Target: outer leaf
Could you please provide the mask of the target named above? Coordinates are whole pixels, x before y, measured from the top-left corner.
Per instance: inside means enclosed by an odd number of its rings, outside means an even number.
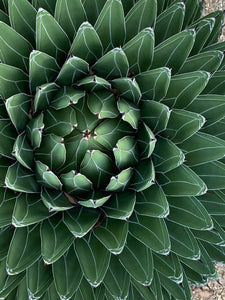
[[[176,284],[175,282],[171,280],[167,277],[161,274],[159,274],[160,280],[162,284],[165,288],[168,292],[169,291],[174,298],[177,299],[185,300],[186,298],[184,291],[180,286],[181,285]]]
[[[216,191],[211,191],[203,196],[199,197],[199,198],[201,202],[207,210],[209,214],[214,216],[219,215],[224,215],[225,211],[225,191],[223,190],[220,190]]]
[[[53,15],[53,14],[55,10],[55,5],[57,0],[38,0],[38,2],[39,6],[42,7],[48,11]],[[31,0],[36,2],[37,2],[37,0]]]
[[[41,245],[42,249],[41,250],[43,259],[46,264],[50,264],[58,260],[67,250],[70,247],[74,240],[73,236],[67,228],[62,219],[60,215],[56,215],[49,218],[51,219],[46,220],[42,223],[41,230]]]
[[[215,94],[224,95],[225,93],[225,84],[224,86],[225,78],[225,71],[218,71],[213,74],[213,75],[210,79],[206,87],[203,92],[203,94]]]
[[[12,161],[5,157],[0,155],[0,166],[1,170],[0,179],[0,187],[4,187],[5,181],[5,177],[9,166],[11,166],[12,162]],[[1,204],[1,199],[0,202]]]
[[[34,157],[34,153],[32,148],[29,143],[27,139],[27,137],[25,133],[19,134],[14,144],[13,151],[13,156],[15,156],[18,162],[26,168],[32,170],[33,161]]]
[[[110,253],[91,233],[88,236],[76,241],[75,246],[77,256],[82,270],[86,279],[93,287],[97,287],[102,281],[105,275],[109,265],[110,259]],[[87,261],[87,257],[89,258]]]
[[[46,207],[48,208],[50,212],[53,211],[62,211],[67,210],[74,207],[73,206],[71,203],[70,203],[68,198],[67,198],[65,193],[53,190],[47,189],[42,189],[41,198]]]
[[[13,235],[14,229],[10,226],[5,226],[0,229],[0,259],[3,260],[7,255],[10,243]]]
[[[10,21],[8,16],[4,11],[0,9],[0,21],[1,21],[7,24],[8,25],[10,25]]]
[[[84,277],[83,278],[76,293],[75,292],[74,300],[78,300],[83,298],[81,297],[84,297],[84,299],[97,300],[95,296],[95,293],[96,289],[93,289],[89,283],[88,283]]]
[[[39,224],[35,224],[37,225],[21,228],[15,229],[13,237],[10,245],[8,254],[6,264],[7,273],[12,275],[20,273],[24,270],[30,266],[39,258],[41,254],[40,239],[40,229]]]
[[[17,134],[16,133],[15,129],[12,124],[11,125],[10,119],[0,119],[0,137],[1,141],[0,148],[0,154],[7,157],[12,158],[12,153],[13,147],[15,140]]]
[[[151,249],[160,254],[161,254],[165,255],[169,253],[170,249],[170,243],[169,236],[166,225],[164,220],[160,218],[154,218],[147,216],[143,216],[136,213],[134,213],[130,219],[129,222],[129,230],[130,234],[136,238],[141,242]]]
[[[12,217],[13,209],[15,204],[15,200],[16,198],[14,192],[8,189],[2,188],[0,190],[1,196],[0,217],[0,228],[8,225],[12,223]]]

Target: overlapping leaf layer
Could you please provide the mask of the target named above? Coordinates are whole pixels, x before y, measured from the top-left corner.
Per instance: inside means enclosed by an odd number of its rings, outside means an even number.
[[[178,1],[173,0],[0,0],[0,197],[0,299],[49,299],[100,300],[123,299],[135,300],[142,299],[192,299],[188,283],[201,283],[217,275],[212,261],[225,262],[225,95],[225,42],[217,43],[223,21],[223,13],[218,11],[201,18],[202,3],[197,0]]]

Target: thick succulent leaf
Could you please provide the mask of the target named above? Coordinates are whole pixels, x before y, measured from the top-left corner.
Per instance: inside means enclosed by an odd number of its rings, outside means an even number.
[[[190,229],[185,226],[177,224],[169,219],[167,219],[166,222],[167,230],[168,228],[171,244],[171,251],[180,256],[183,257],[190,259],[199,259],[200,255],[200,250],[197,241],[194,236]],[[182,240],[181,238],[182,235]]]
[[[224,85],[225,79],[225,71],[218,71],[214,73],[210,79],[206,87],[202,93],[205,94],[213,94],[224,95],[225,93],[225,83]]]
[[[115,48],[108,52],[97,61],[92,68],[93,70],[97,75],[106,79],[113,79],[122,77],[126,77],[128,73],[129,65],[128,60],[122,48]]]
[[[84,20],[85,18],[85,13],[84,8],[80,0],[58,0],[56,1],[55,14],[55,18],[60,25],[66,33],[72,42],[77,30]]]
[[[21,93],[25,93],[29,91],[28,77],[26,73],[25,73],[21,70],[15,67],[1,63],[0,66],[0,96],[4,99],[6,99],[16,94]]]
[[[34,157],[34,153],[32,148],[29,143],[27,139],[27,137],[25,133],[19,134],[15,141],[13,148],[13,152],[12,153],[20,164],[29,169],[32,170],[33,161]]]
[[[149,127],[143,122],[141,123],[139,122],[138,134],[137,135],[138,145],[140,153],[139,152],[140,157],[144,158],[149,158],[154,150],[155,148],[156,143],[156,139],[153,133]]]
[[[63,85],[69,86],[71,85],[78,80],[82,79],[86,75],[87,75],[89,70],[89,66],[88,63],[81,58],[71,55],[68,59],[63,65],[57,77],[56,82],[62,86]]]
[[[7,257],[6,265],[7,273],[13,275],[20,273],[30,266],[39,258],[41,254],[40,237],[40,228],[39,223],[35,225],[29,226],[22,228],[16,228],[10,245]]]
[[[205,122],[205,118],[199,114],[184,110],[175,109],[171,112],[169,121],[166,129],[162,134],[165,138],[169,138],[171,140],[175,143],[179,143],[183,142],[197,132],[203,126]]]
[[[0,229],[0,260],[3,260],[7,255],[9,246],[15,229],[10,226],[5,226]]]
[[[207,211],[198,199],[194,197],[188,197],[184,198],[176,197],[167,197],[170,207],[170,211],[169,218],[173,221],[184,226],[186,226],[190,228],[200,230],[204,230],[209,229],[213,227],[213,222],[210,216]]]
[[[156,45],[157,45],[165,40],[181,31],[182,26],[185,13],[185,6],[183,2],[174,2],[176,3],[172,5],[158,16],[156,20],[155,28],[154,29],[155,37],[155,41]]]
[[[172,142],[168,139],[167,139],[159,137],[158,136],[156,145],[152,157],[153,161],[156,172],[162,172],[162,173],[170,171],[181,165],[184,161],[185,157],[182,151]]]
[[[107,191],[112,191],[117,192],[124,191],[129,183],[133,174],[133,170],[130,166],[130,168],[125,169],[121,171],[118,175],[110,177],[110,181],[106,188]]]
[[[6,176],[5,181],[5,185],[9,188],[15,191],[29,193],[38,193],[40,188],[39,187],[36,181],[34,173],[26,169],[21,165],[17,162],[16,163],[9,167]]]
[[[188,56],[193,46],[195,38],[195,31],[193,30],[185,30],[172,36],[157,46],[156,47],[154,53],[154,57],[153,62],[151,68],[167,67],[172,68],[172,74],[178,73],[177,72],[183,64]]]
[[[116,93],[118,91],[121,97],[127,100],[129,100],[135,103],[138,103],[142,95],[142,94],[138,85],[135,79],[136,78],[131,79],[127,77],[123,77],[125,78],[118,78],[111,81],[112,86]]]
[[[36,9],[26,0],[10,0],[9,2],[8,0],[9,10],[9,14],[11,26],[20,34],[26,39],[34,46],[35,46],[35,38],[36,16]]]
[[[47,110],[44,116],[45,132],[46,133],[52,133],[61,137],[63,137],[69,134],[76,128],[77,124],[76,111],[70,106],[63,109],[57,110],[51,108]]]
[[[190,24],[192,20],[193,19],[196,12],[196,10],[199,4],[200,3],[196,0],[192,1],[188,0],[185,3],[185,8],[186,8],[185,12],[185,16],[183,24],[183,28],[186,28],[188,24]]]
[[[34,103],[33,108],[34,112],[36,112],[40,110],[42,110],[48,107],[52,99],[54,99],[54,97],[56,94],[59,88],[58,84],[57,86],[54,82],[52,83],[48,83],[44,84],[41,86],[37,87],[34,99]]]
[[[124,249],[122,253],[120,254],[119,259],[121,263],[127,271],[135,280],[143,285],[147,286],[151,283],[153,276],[153,259],[151,250],[131,235],[128,235],[127,242]]]
[[[98,18],[95,24],[95,28],[102,42],[103,47],[105,53],[113,48],[118,47],[124,44],[125,36],[126,33],[124,16],[123,7],[121,1],[119,0],[113,1],[115,0],[108,0],[110,1],[106,1],[104,6],[98,16]]]
[[[107,217],[111,218],[116,219],[126,220],[129,219],[133,212],[136,200],[136,196],[135,192],[129,191],[123,191],[125,192],[116,193],[112,196],[110,200],[105,204],[104,203],[103,209]]]
[[[176,299],[185,300],[187,299],[184,292],[183,288],[179,285],[167,277],[159,273],[159,275],[162,286],[164,286],[166,290],[167,291]]]
[[[87,280],[93,287],[97,287],[103,280],[109,265],[110,259],[110,253],[98,240],[93,234],[89,234],[89,235],[75,242],[75,248],[78,259],[82,270],[84,275]],[[87,261],[87,257],[89,258]]]
[[[54,171],[61,167],[65,162],[66,158],[66,151],[64,143],[64,139],[60,137],[53,134],[47,134],[43,136],[42,142],[39,148],[36,150],[35,155],[35,160],[39,160],[49,166],[50,169]]]
[[[59,67],[55,58],[43,52],[35,50],[34,50],[30,53],[29,62],[29,73],[30,87],[32,91],[35,91],[37,87],[42,85],[42,84],[50,82],[55,79],[59,71]]]
[[[155,21],[157,10],[157,2],[154,0],[139,0],[139,1],[134,4],[133,4],[131,8],[127,14],[125,19],[126,25],[126,41],[128,41],[140,32],[142,29],[153,26]]]
[[[176,168],[166,173],[161,173],[157,174],[157,179],[160,183],[160,184],[164,191],[167,196],[179,197],[181,196],[185,197],[186,196],[197,196],[206,193],[207,189],[207,187],[205,183],[198,175],[194,171],[185,165],[183,164]]]
[[[9,17],[1,8],[0,6],[0,21],[6,23],[8,25],[10,25],[10,22]]]
[[[52,171],[50,169],[48,166],[40,161],[36,160],[38,161],[35,161],[35,173],[36,179],[38,184],[42,186],[58,190],[61,190],[62,188],[62,184],[56,174]]]
[[[101,225],[96,227],[93,232],[94,234],[101,243],[113,254],[118,255],[122,252],[125,245],[127,239],[128,229],[128,222],[122,220],[118,220],[110,218],[107,218]]]
[[[56,3],[57,0],[32,0],[33,2],[37,2],[37,6],[40,7],[41,7],[48,11],[53,15],[54,11],[55,11],[55,7]]]
[[[100,216],[99,211],[90,208],[80,207],[79,208],[75,208],[71,210],[66,212],[64,215],[64,222],[72,234],[77,238],[81,238],[89,232],[94,226],[97,222]]]
[[[95,76],[88,76],[85,78],[77,82],[77,86],[78,86],[85,89],[86,91],[91,92],[92,92],[104,89],[110,89],[111,86],[109,82],[104,79],[94,75]]]
[[[136,213],[134,213],[130,219],[129,222],[129,233],[145,245],[154,251],[160,254],[167,255],[170,251],[170,246],[171,248],[170,241],[168,231],[164,220],[160,218],[155,218],[147,216],[140,215]]]
[[[66,253],[58,260],[53,264],[53,270],[54,280],[56,287],[56,289],[61,299],[70,299],[79,287],[82,277],[82,273],[76,254],[73,244]]]
[[[92,183],[87,177],[80,173],[77,173],[73,170],[69,172],[60,176],[60,179],[63,184],[64,189],[69,193],[77,193],[90,191],[92,188]]]
[[[12,223],[12,215],[15,203],[16,197],[16,196],[13,191],[4,188],[0,188],[0,193],[1,197],[0,204],[1,202],[0,211],[0,228],[1,228]]]
[[[73,42],[69,53],[83,59],[91,65],[96,61],[102,56],[103,52],[102,44],[98,35],[94,28],[90,23],[86,22],[84,22],[79,28]]]
[[[148,188],[153,184],[155,183],[155,171],[153,163],[151,159],[152,158],[148,158],[139,162],[139,163],[134,169],[134,173],[130,184],[130,188],[138,192],[142,191]]]
[[[43,299],[46,300],[51,300],[55,299],[56,300],[60,300],[60,298],[56,290],[54,282],[49,286],[49,287],[46,292],[43,296]]]
[[[138,214],[152,217],[165,218],[169,213],[169,205],[167,201],[167,199],[162,189],[158,184],[153,185],[147,189],[141,192],[137,193],[137,200],[135,206],[135,210]]]
[[[31,44],[23,37],[8,25],[2,22],[0,22],[0,27],[1,35],[0,39],[1,43],[0,44],[0,58],[3,63],[16,67],[23,70],[24,71],[28,71],[28,64],[29,60],[28,59],[30,52],[32,48]]]
[[[50,264],[55,262],[56,261],[64,254],[74,241],[74,237],[63,222],[63,221],[60,215],[57,214],[46,220],[44,220],[41,226],[41,250],[43,259],[46,264]]]
[[[67,210],[73,208],[72,201],[70,202],[68,198],[64,192],[61,192],[53,190],[47,189],[43,189],[41,194],[41,198],[45,206],[48,208],[49,212],[56,211],[62,211]]]
[[[84,194],[79,196],[79,200],[78,203],[83,206],[89,208],[96,208],[100,207],[105,203],[108,201],[111,196],[112,195],[101,191],[96,191],[92,190],[91,192],[87,193]]]
[[[220,11],[218,10],[211,13],[206,16],[205,17],[205,18],[214,17],[215,19],[215,23],[212,30],[210,35],[205,45],[205,46],[210,45],[214,43],[218,42],[219,39],[221,35],[221,28],[223,24],[224,18],[223,12],[222,10]]]
[[[224,140],[225,140],[225,133],[224,128],[225,122],[225,118],[222,119],[211,125],[206,127],[205,129],[204,126],[201,130],[202,132],[215,136]],[[224,112],[223,113],[224,115]]]
[[[216,215],[224,215],[225,213],[225,190],[216,190],[214,191],[210,191],[206,194],[200,197],[199,198],[201,202],[210,214],[211,215],[215,216]]]
[[[1,170],[0,177],[0,187],[4,187],[5,183],[5,178],[8,168],[13,162],[12,160],[8,158],[1,155],[0,156],[0,166]],[[0,199],[0,203],[1,205],[1,201]]]
[[[103,282],[112,299],[126,299],[128,296],[130,281],[130,276],[120,263],[117,257],[113,255],[112,254],[109,266]]]
[[[212,51],[214,50],[218,50],[222,52],[224,52],[225,48],[225,41],[222,42],[213,44],[206,47],[202,49],[202,52]],[[219,68],[219,70],[224,70],[225,68],[225,56]]]
[[[225,164],[221,162],[213,161],[214,162],[210,162],[202,164],[197,166],[193,166],[192,168],[206,184],[209,190],[217,190],[224,189],[225,187],[225,179],[224,181],[225,175]]]
[[[23,193],[21,193],[16,199],[16,200],[12,216],[12,222],[13,226],[18,227],[22,227],[34,224],[39,222],[51,216],[52,214],[45,206],[42,201],[41,197],[38,195],[31,195]]]
[[[50,55],[51,56],[55,57],[58,63],[62,64],[67,55],[68,51],[70,47],[70,42],[68,37],[56,20],[53,17],[50,13],[42,8],[40,8],[37,13],[36,26],[37,26],[36,31],[36,44],[37,50],[41,51]]]
[[[204,242],[202,241],[201,243],[204,247],[212,260],[217,262],[220,263],[224,264],[225,262],[225,256],[224,247],[216,246],[209,243]]]
[[[158,279],[158,282],[157,289],[153,291],[151,287],[145,286],[144,286],[136,281],[137,280],[132,280],[131,283],[130,288],[131,300],[143,300],[141,299],[150,300],[156,300],[154,299],[161,300],[166,300],[163,297],[161,289],[161,284]],[[153,280],[158,276],[156,272],[154,272]],[[157,297],[159,298],[156,298]]]
[[[12,124],[11,125],[10,119],[0,119],[0,137],[1,141],[0,148],[0,154],[4,156],[6,156],[12,158],[12,153],[13,147],[16,137],[16,133],[15,129]]]
[[[42,132],[44,128],[44,125],[43,120],[44,116],[43,113],[41,113],[37,115],[37,116],[30,120],[26,127],[26,133],[30,141],[33,148],[37,148],[40,146],[42,138]]]
[[[11,121],[15,127],[19,132],[23,130],[25,127],[29,119],[29,111],[31,102],[31,98],[29,95],[23,94],[17,94],[12,96],[6,100],[5,105],[7,112],[11,120]]]
[[[122,119],[126,122],[130,124],[134,129],[137,129],[139,120],[140,118],[140,111],[137,107],[136,105],[121,98],[119,98],[119,100],[117,102],[117,106],[119,111],[122,115]]]
[[[169,68],[162,67],[162,68],[155,69],[142,73],[135,77],[136,80],[140,88],[142,95],[142,99],[159,101],[166,96],[167,92],[170,82],[171,76],[171,72]]]
[[[41,258],[30,267],[27,269],[27,273],[26,277],[27,281],[27,287],[26,288],[28,292],[30,298],[37,298],[41,297],[46,290],[50,285],[53,279],[51,266],[49,266],[45,265],[42,259],[43,258]]]
[[[225,141],[214,136],[203,133],[200,132],[195,134],[187,140],[181,144],[179,144],[179,146],[185,153],[185,160],[187,160],[186,164],[190,166],[192,166],[212,161],[217,160],[224,157],[225,155]]]
[[[75,292],[74,300],[79,300],[83,298],[85,299],[96,300],[97,300],[95,295],[95,291],[97,291],[97,288],[94,288],[94,290],[84,277],[83,278],[76,293]],[[101,300],[103,299],[98,299]]]
[[[164,131],[167,126],[168,122],[169,121],[171,112],[168,106],[165,105],[156,101],[148,100],[143,100],[140,102],[141,118],[148,127],[151,128],[152,132],[155,134],[160,133],[158,132]]]
[[[138,74],[148,70],[150,67],[153,59],[154,47],[154,32],[151,27],[147,28],[146,28],[139,33],[125,44],[122,48],[126,55],[129,63],[129,70],[131,73]]]
[[[200,94],[207,84],[210,74],[206,72],[201,71],[197,71],[195,72],[191,72],[184,74],[180,74],[172,77],[165,99],[162,100],[162,102],[170,107],[180,108],[184,108],[189,104]]]
[[[124,138],[119,139],[116,145],[113,149],[113,153],[115,158],[116,164],[119,169],[123,169],[131,167],[136,165],[138,161],[138,151],[137,142],[134,137],[128,136],[122,137]]]

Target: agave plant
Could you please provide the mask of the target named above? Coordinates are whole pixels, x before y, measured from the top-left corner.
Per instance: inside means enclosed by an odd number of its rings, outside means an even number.
[[[197,0],[29,0],[0,0],[0,167],[0,299],[34,299],[72,299],[77,300],[146,299],[191,299],[189,283],[203,283],[217,275],[212,261],[225,262],[225,96],[225,42],[217,43],[223,21],[223,12],[218,11],[201,18],[202,3]]]

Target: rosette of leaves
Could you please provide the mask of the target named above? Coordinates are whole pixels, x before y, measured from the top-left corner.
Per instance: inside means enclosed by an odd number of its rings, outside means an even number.
[[[124,299],[192,299],[188,283],[202,283],[217,275],[212,261],[225,262],[225,160],[225,62],[224,57],[225,43],[217,43],[223,20],[223,13],[218,11],[201,18],[202,3],[197,0],[178,1],[166,0],[37,0],[0,0],[0,167],[0,299],[75,299],[99,300]]]

